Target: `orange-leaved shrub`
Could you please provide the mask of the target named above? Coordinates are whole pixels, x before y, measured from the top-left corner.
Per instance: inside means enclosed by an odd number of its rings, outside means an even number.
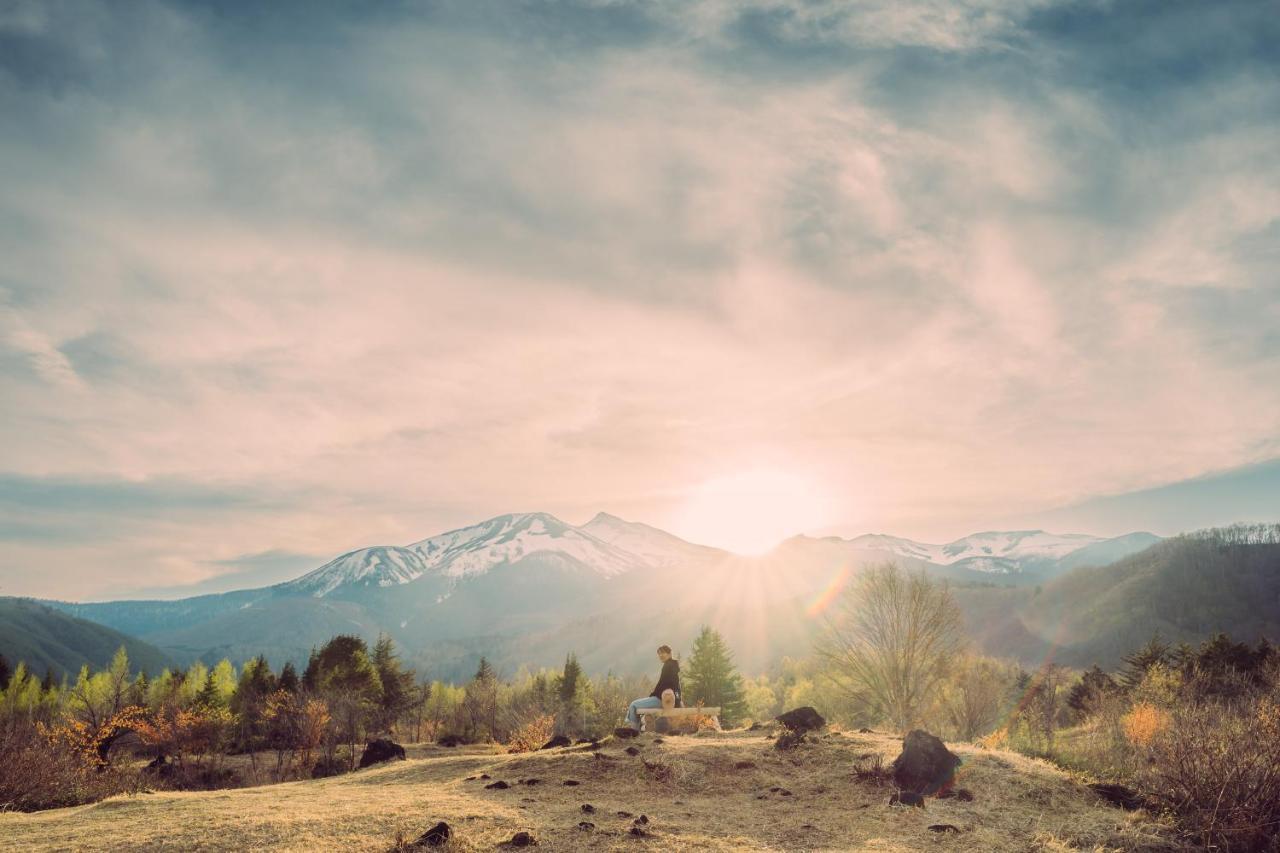
[[[508,752],[517,753],[536,751],[545,744],[555,734],[555,719],[553,715],[545,714],[535,717],[518,728],[512,735],[507,744]]]
[[[1169,729],[1172,719],[1169,712],[1149,703],[1138,703],[1120,718],[1120,724],[1128,742],[1137,747],[1149,747],[1157,737]]]

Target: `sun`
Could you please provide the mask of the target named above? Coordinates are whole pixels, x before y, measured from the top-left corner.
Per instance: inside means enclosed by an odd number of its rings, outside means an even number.
[[[826,523],[831,507],[818,484],[804,475],[779,469],[762,468],[741,471],[706,481],[693,490],[679,514],[679,527],[693,541],[722,548],[742,555],[757,555],[766,552],[785,538]]]

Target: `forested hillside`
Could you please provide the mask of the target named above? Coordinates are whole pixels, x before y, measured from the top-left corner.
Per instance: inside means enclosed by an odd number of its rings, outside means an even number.
[[[85,663],[94,668],[104,668],[122,645],[138,670],[157,674],[172,662],[166,653],[152,645],[90,621],[76,617],[29,600],[16,598],[0,598],[0,652],[10,663],[25,662],[29,670],[40,675],[51,671],[56,679],[65,674],[73,676]]]

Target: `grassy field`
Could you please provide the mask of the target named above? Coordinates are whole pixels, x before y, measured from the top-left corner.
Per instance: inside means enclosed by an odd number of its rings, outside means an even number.
[[[964,760],[958,784],[974,793],[973,802],[929,799],[925,810],[886,805],[892,788],[854,772],[877,754],[887,763],[899,752],[900,739],[880,734],[835,734],[781,753],[762,731],[661,738],[642,734],[637,757],[623,751],[631,743],[608,741],[595,751],[583,747],[507,756],[479,748],[414,747],[409,759],[330,779],[215,792],[157,793],[115,798],[88,806],[30,814],[0,814],[0,848],[18,850],[391,850],[399,839],[412,840],[441,819],[456,833],[447,850],[493,850],[521,829],[534,834],[540,850],[944,850],[961,851],[1170,850],[1166,828],[1144,813],[1129,814],[1107,806],[1071,777],[1048,764],[1006,752],[953,746]],[[617,813],[648,816],[648,838],[629,835],[633,819]],[[954,824],[959,834],[931,832],[930,824]],[[506,790],[486,790],[487,782],[502,779],[512,786]],[[582,812],[584,802],[595,807],[593,815]],[[578,828],[585,819],[594,829]]]

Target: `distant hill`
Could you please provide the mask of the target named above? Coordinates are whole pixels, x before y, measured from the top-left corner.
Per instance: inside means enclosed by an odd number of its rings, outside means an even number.
[[[157,674],[167,666],[173,665],[169,655],[152,645],[91,621],[73,616],[29,599],[2,597],[0,601],[0,651],[13,665],[20,661],[25,662],[30,670],[40,676],[51,670],[56,678],[64,674],[73,677],[84,663],[96,668],[104,667],[123,644],[128,654],[132,669]]]
[[[1123,655],[1142,645],[1157,632],[1169,643],[1199,643],[1220,630],[1241,641],[1254,642],[1263,637],[1280,641],[1280,525],[1227,528],[1174,537],[1106,566],[1087,566],[1072,570],[1034,590],[961,589],[958,595],[969,617],[970,629],[986,651],[1034,660],[1051,656],[1058,662],[1082,666],[1097,663],[1109,668],[1118,665]]]
[[[236,663],[262,653],[274,664],[305,662],[308,651],[338,633],[353,633],[372,641],[383,631],[393,637],[413,664],[436,677],[466,678],[482,654],[509,673],[521,665],[556,666],[571,649],[591,672],[632,672],[651,667],[652,648],[663,642],[685,650],[703,623],[720,627],[745,671],[759,671],[785,656],[805,655],[822,623],[822,601],[860,566],[891,560],[960,583],[1034,587],[1082,563],[1109,562],[1160,540],[1146,533],[1110,539],[1040,531],[984,532],[939,545],[882,535],[865,535],[854,539],[794,537],[763,557],[747,558],[686,541],[654,527],[603,513],[577,527],[546,513],[506,514],[403,546],[376,546],[349,552],[292,581],[270,587],[170,601],[126,601],[82,604],[50,602],[52,606],[147,640],[183,662],[229,658]],[[1025,630],[1014,630],[1003,639],[1026,638],[1019,650],[1038,646]]]

